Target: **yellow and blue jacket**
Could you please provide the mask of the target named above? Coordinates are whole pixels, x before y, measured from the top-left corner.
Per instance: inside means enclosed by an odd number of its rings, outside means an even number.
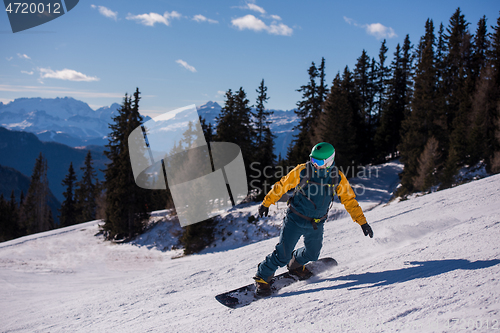
[[[305,163],[297,166],[285,176],[280,179],[267,194],[263,201],[263,205],[267,207],[277,202],[284,194],[298,186],[303,178],[305,177],[307,172],[313,172],[310,178],[311,184],[306,186],[290,199],[290,204],[298,211],[302,214],[311,218],[319,218],[327,214],[333,195],[337,194],[341,202],[350,215],[352,219],[360,225],[367,223],[366,219],[361,208],[356,200],[356,196],[345,175],[336,168],[324,169],[316,169],[312,167],[307,168],[307,164]],[[336,187],[331,185],[333,180],[336,176],[340,178]],[[325,186],[317,185],[324,184]],[[331,190],[334,189],[335,193]]]

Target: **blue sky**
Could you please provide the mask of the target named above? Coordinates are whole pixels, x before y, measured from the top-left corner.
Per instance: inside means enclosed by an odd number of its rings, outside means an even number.
[[[81,0],[75,8],[61,17],[42,25],[22,32],[12,33],[6,12],[0,14],[0,101],[5,103],[20,97],[36,97],[51,98],[68,96],[86,102],[94,109],[117,102],[121,103],[126,92],[131,93],[138,87],[142,93],[141,113],[154,116],[194,103],[200,105],[210,100],[224,102],[223,94],[229,89],[236,90],[243,86],[251,102],[255,102],[257,88],[261,80],[265,81],[270,99],[267,106],[276,109],[292,109],[302,96],[295,90],[308,81],[307,70],[313,60],[318,65],[325,57],[327,82],[331,83],[335,75],[347,65],[351,70],[364,48],[370,57],[377,57],[383,38],[387,39],[389,62],[398,43],[402,43],[407,33],[415,46],[424,32],[426,18],[432,18],[437,28],[441,22],[447,25],[452,14],[460,7],[473,33],[481,16],[486,15],[490,33],[499,15],[500,2],[496,0],[412,1],[242,1],[161,0],[129,1],[107,0],[101,1]]]

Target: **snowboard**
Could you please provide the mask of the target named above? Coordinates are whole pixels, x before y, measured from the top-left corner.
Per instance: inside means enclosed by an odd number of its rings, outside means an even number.
[[[283,288],[290,285],[295,282],[299,281],[299,278],[286,272],[273,277],[273,282],[271,287],[272,291],[272,295],[265,297],[260,297],[255,295],[255,290],[256,288],[254,283],[220,294],[215,297],[220,303],[230,308],[239,308],[247,305],[258,299],[263,298],[271,297]],[[326,257],[310,263],[306,264],[306,268],[312,272],[313,276],[325,271],[337,265],[337,261],[332,258]]]

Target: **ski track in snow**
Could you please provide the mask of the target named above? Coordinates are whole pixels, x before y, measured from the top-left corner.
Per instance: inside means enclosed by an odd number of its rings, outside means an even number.
[[[153,238],[166,236],[162,231],[154,228],[140,239],[128,244],[111,244],[98,235],[100,220],[0,243],[0,332],[311,332],[450,332],[465,331],[488,332],[500,329],[500,175],[492,176],[450,189],[398,202],[387,203],[397,181],[398,163],[389,163],[381,168],[379,178],[352,180],[353,185],[366,185],[366,193],[358,197],[375,234],[373,239],[364,237],[360,227],[345,213],[337,202],[329,215],[337,218],[325,224],[325,237],[321,257],[332,256],[339,262],[339,266],[307,281],[301,281],[282,289],[278,295],[235,310],[224,307],[215,300],[215,295],[250,283],[259,262],[274,249],[278,237],[261,240],[258,230],[276,230],[283,215],[284,203],[278,211],[273,205],[270,217],[250,226],[246,221],[250,213],[254,215],[258,206],[254,204],[226,213],[235,218],[225,230],[226,239],[218,238],[215,246],[199,254],[171,260],[180,250],[165,250],[170,241]],[[245,226],[256,232],[246,232],[246,238],[235,232]]]

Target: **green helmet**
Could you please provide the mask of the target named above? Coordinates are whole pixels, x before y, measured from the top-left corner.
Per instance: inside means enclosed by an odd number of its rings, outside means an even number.
[[[334,148],[330,143],[324,142],[323,142],[316,144],[312,149],[311,153],[309,156],[314,158],[323,160],[328,158],[335,153],[335,149]]]
[[[335,151],[334,147],[330,144],[325,142],[321,142],[314,146],[309,156],[311,157],[311,162],[316,166],[321,166],[325,165],[328,169],[333,163],[335,155]]]

